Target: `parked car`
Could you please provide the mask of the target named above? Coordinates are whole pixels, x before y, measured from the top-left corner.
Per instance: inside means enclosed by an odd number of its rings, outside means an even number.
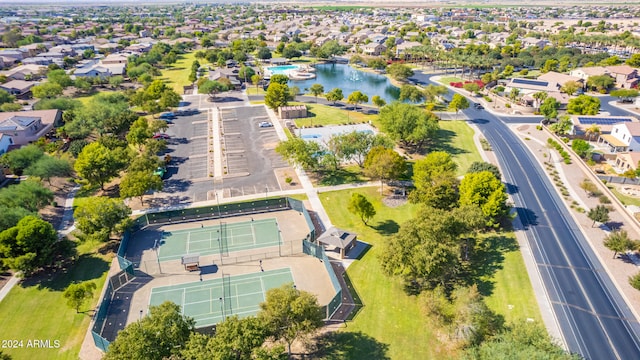
[[[269,122],[263,121],[258,124],[260,128],[265,128],[274,126],[273,125],[273,124]]]
[[[197,109],[193,108],[189,108],[187,109],[181,109],[176,111],[175,114],[179,116],[186,116],[198,114],[201,112]]]
[[[176,115],[172,112],[166,112],[168,113],[164,113],[159,116],[160,119],[175,119],[176,117]]]
[[[480,110],[484,109],[484,106],[482,104],[478,103],[477,103],[473,106],[477,109]]]
[[[170,139],[170,136],[166,134],[162,133],[158,133],[158,134],[153,135],[153,139],[163,139],[167,140]]]

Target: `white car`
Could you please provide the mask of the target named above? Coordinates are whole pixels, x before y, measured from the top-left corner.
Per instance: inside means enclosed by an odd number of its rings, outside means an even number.
[[[260,128],[265,128],[274,126],[273,125],[273,124],[269,122],[263,121],[258,124]]]

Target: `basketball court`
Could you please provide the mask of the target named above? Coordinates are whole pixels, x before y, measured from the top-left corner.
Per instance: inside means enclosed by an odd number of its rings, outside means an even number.
[[[152,288],[150,297],[149,305],[159,305],[166,301],[172,301],[180,306],[184,315],[195,319],[197,328],[214,325],[222,321],[228,316],[237,315],[242,318],[247,316],[254,315],[259,311],[259,303],[266,301],[266,292],[270,289],[279,287],[285,284],[294,282],[292,271],[288,268],[281,268],[262,272],[231,276],[227,275],[214,279]]]

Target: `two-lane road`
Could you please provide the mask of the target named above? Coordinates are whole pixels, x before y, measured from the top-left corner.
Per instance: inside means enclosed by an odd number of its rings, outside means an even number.
[[[521,221],[553,310],[562,335],[570,351],[579,354],[588,359],[631,359],[640,358],[640,327],[637,321],[608,276],[543,170],[518,137],[505,125],[504,118],[499,118],[485,111],[471,108],[464,112],[469,118],[474,120],[485,137],[491,144],[500,164],[508,188]],[[430,82],[428,75],[417,74],[413,77],[424,83]],[[531,122],[531,118],[511,120],[527,120]]]

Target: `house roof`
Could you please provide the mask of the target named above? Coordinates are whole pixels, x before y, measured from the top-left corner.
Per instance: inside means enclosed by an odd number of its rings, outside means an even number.
[[[0,131],[4,131],[23,130],[27,128],[36,122],[40,120],[40,117],[22,116],[18,116],[16,115],[4,120],[0,122]]]
[[[621,74],[628,75],[636,71],[636,69],[628,65],[617,65],[615,66],[607,66],[606,69],[607,69],[609,73],[617,74]]]
[[[546,73],[539,76],[538,79],[539,80],[547,81],[551,82],[555,82],[561,85],[563,85],[568,82],[571,81],[581,82],[584,80],[580,78],[573,76],[552,71]]]
[[[39,84],[36,82],[20,80],[12,80],[10,81],[0,85],[0,88],[9,89],[15,89],[21,91],[19,92],[24,92],[28,90],[33,86]]]
[[[343,230],[339,229],[335,227],[331,227],[316,239],[320,243],[334,246],[343,249],[347,247],[351,244],[356,240],[357,236],[356,234],[349,233]]]
[[[625,126],[626,126],[629,131],[629,132],[633,137],[637,137],[640,136],[640,123],[636,122],[626,122],[622,124]]]
[[[615,147],[624,147],[628,146],[628,144],[623,142],[617,138],[610,134],[601,134],[600,137],[606,141],[606,142]]]
[[[51,109],[49,110],[42,110],[24,111],[4,112],[0,112],[0,123],[14,116],[33,117],[40,117],[43,124],[50,124],[54,123],[58,115],[62,111],[55,109]]]

